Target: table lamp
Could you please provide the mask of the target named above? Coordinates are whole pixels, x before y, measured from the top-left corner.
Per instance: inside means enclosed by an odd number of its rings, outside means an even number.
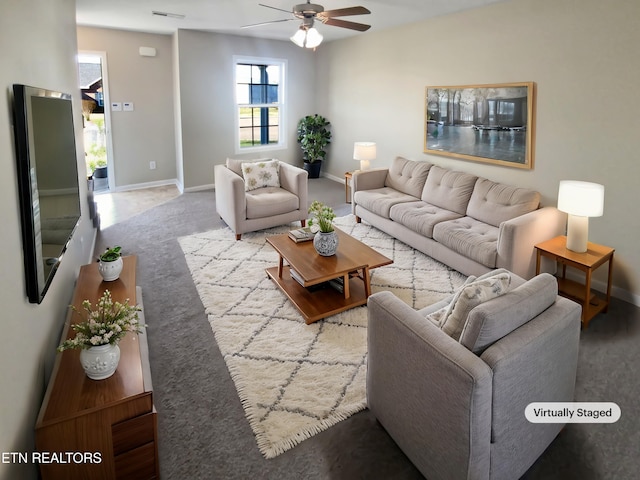
[[[368,170],[370,166],[370,161],[375,160],[376,156],[376,143],[372,142],[354,142],[354,149],[353,158],[360,161],[360,170]]]
[[[580,181],[565,180],[560,181],[558,199],[558,209],[568,214],[567,231],[567,248],[573,252],[582,253],[587,251],[588,233],[588,225],[589,217],[598,217],[603,215],[604,199],[604,186],[599,184]]]

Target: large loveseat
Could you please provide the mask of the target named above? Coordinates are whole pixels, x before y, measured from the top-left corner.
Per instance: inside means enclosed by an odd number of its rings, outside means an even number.
[[[526,279],[532,278],[535,273],[534,244],[563,234],[567,216],[554,207],[540,208],[540,194],[533,190],[501,184],[463,172],[451,170],[427,163],[397,157],[388,169],[357,171],[352,175],[353,199],[352,208],[358,222],[364,220],[409,245],[467,275],[481,275],[497,268],[504,268]]]

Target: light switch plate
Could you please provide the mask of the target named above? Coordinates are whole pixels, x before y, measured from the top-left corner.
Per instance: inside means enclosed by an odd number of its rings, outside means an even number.
[[[134,111],[134,106],[133,102],[123,102],[123,111]]]
[[[111,110],[114,111],[122,111],[122,104],[119,102],[112,102],[111,105]]]

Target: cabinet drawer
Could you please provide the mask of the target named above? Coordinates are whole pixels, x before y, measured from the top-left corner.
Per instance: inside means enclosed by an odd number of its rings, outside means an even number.
[[[116,424],[112,426],[112,438],[114,457],[141,446],[155,441],[155,427],[156,423],[155,412],[153,412]]]
[[[156,472],[156,446],[155,441],[119,455],[114,458],[116,478],[119,480],[152,480],[158,478],[158,472]]]

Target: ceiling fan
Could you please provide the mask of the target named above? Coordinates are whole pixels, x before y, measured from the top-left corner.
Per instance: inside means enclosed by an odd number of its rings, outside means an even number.
[[[243,26],[242,28],[247,28],[295,20],[302,20],[302,23],[295,35],[291,37],[292,41],[301,47],[314,48],[320,44],[323,38],[321,34],[313,27],[315,19],[327,25],[350,29],[363,32],[369,29],[370,25],[343,20],[335,17],[362,15],[371,13],[366,7],[359,6],[325,11],[323,6],[311,3],[307,0],[307,3],[294,5],[291,11],[286,10],[263,4],[259,4],[260,6],[273,9],[284,12],[293,14],[293,18],[284,19],[258,23]]]

